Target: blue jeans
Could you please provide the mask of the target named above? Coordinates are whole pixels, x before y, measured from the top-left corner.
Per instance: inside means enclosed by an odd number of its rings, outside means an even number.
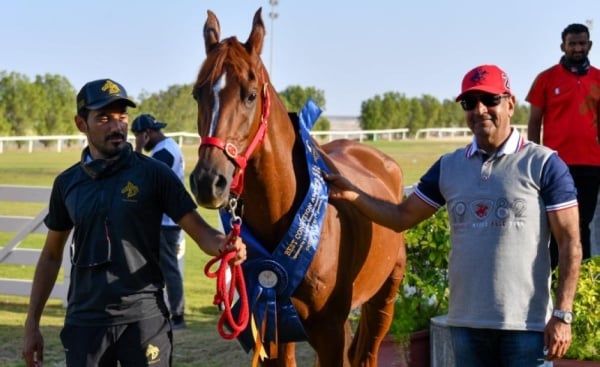
[[[456,364],[457,367],[524,367],[543,366],[545,361],[543,353],[544,341],[544,336],[543,332],[467,328],[463,327],[450,327]]]
[[[182,230],[177,228],[161,228],[160,237],[160,266],[164,276],[169,307],[171,314],[179,316],[184,314],[185,300],[183,285],[183,277],[180,270],[177,256],[179,247],[182,240]]]

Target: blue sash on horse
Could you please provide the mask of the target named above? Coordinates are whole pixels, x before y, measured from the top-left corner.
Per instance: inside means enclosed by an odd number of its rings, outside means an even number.
[[[330,172],[314,145],[309,133],[322,110],[310,99],[299,114],[299,132],[304,143],[310,184],[306,195],[295,217],[289,230],[272,253],[268,252],[256,239],[250,231],[242,225],[241,236],[247,246],[248,259],[243,265],[251,316],[248,326],[237,339],[247,352],[255,347],[257,338],[269,349],[281,342],[306,341],[305,332],[290,298],[302,280],[314,257],[319,243],[322,224],[328,200],[328,190],[320,171]],[[225,210],[219,210],[224,229],[230,223],[231,215]],[[237,302],[233,309],[234,313],[239,313],[239,305]]]

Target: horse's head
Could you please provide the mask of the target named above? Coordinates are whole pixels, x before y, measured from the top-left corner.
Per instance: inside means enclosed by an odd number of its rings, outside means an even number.
[[[218,19],[210,10],[204,26],[204,35],[206,58],[200,70],[194,86],[193,95],[198,105],[197,127],[199,135],[202,137],[198,155],[198,161],[190,177],[190,185],[199,205],[209,208],[219,208],[227,203],[231,191],[239,195],[243,186],[243,173],[247,162],[254,150],[264,137],[269,110],[268,77],[260,57],[265,33],[265,28],[261,15],[261,8],[254,15],[252,30],[246,42],[241,44],[234,36],[220,41],[220,27]]]

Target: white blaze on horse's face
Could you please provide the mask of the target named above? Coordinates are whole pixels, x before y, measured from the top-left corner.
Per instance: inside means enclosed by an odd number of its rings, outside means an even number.
[[[219,95],[220,91],[226,87],[226,73],[222,73],[224,74],[217,80],[213,86],[213,93],[214,101],[212,115],[211,123],[210,125],[209,136],[213,136],[216,130],[216,125],[218,121],[220,110],[220,102]]]

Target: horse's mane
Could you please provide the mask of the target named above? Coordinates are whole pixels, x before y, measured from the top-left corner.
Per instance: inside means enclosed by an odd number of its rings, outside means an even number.
[[[195,89],[199,88],[207,84],[210,85],[214,84],[221,75],[226,64],[231,68],[233,73],[237,75],[247,75],[250,80],[258,78],[251,70],[251,66],[253,62],[244,45],[238,41],[234,36],[223,40],[209,52],[199,72],[194,88]]]

